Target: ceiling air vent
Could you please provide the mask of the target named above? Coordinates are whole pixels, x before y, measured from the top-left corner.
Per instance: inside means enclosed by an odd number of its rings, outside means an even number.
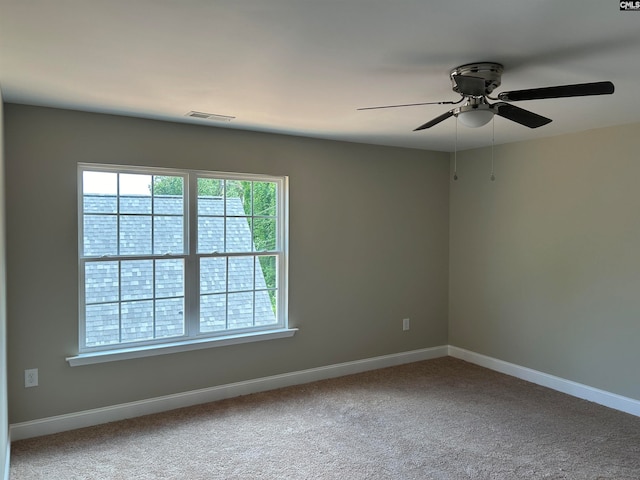
[[[184,115],[190,117],[223,122],[229,122],[237,117],[232,116],[216,114],[195,111],[191,111]]]

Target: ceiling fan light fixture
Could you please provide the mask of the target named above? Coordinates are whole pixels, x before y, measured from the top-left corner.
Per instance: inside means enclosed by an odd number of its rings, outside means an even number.
[[[471,110],[458,114],[458,119],[466,126],[471,128],[475,128],[483,126],[490,122],[494,115],[493,111],[489,110]]]
[[[478,104],[476,105],[468,105],[458,108],[456,114],[461,123],[470,128],[477,128],[485,125],[491,121],[495,113],[490,104]]]
[[[497,98],[490,96],[494,89],[501,85],[501,77],[504,69],[503,65],[493,62],[469,63],[450,70],[453,91],[461,95],[459,101],[443,101],[388,105],[361,108],[357,110],[366,110],[424,105],[445,104],[457,105],[466,100],[463,106],[449,110],[414,129],[413,131],[421,131],[435,126],[454,115],[464,125],[473,129],[486,125],[497,115],[511,121],[532,129],[548,124],[552,120],[506,102],[545,99],[612,94],[615,90],[613,83],[608,81],[546,87],[502,92],[498,94]],[[488,100],[500,101],[490,104]]]

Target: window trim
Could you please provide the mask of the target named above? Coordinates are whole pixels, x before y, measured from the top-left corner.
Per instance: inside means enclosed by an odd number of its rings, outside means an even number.
[[[297,333],[298,328],[283,328],[275,330],[268,330],[223,336],[184,340],[152,345],[131,347],[82,353],[65,358],[71,367],[102,363],[139,358],[190,351],[269,340],[292,337]]]
[[[170,168],[88,163],[78,163],[78,290],[79,294],[78,341],[78,354],[66,358],[71,366],[170,353],[293,336],[297,330],[288,327],[288,236],[289,232],[288,177],[271,175]],[[135,256],[136,259],[180,258],[184,259],[184,300],[185,304],[184,335],[133,342],[125,342],[94,347],[86,345],[85,300],[83,296],[84,288],[84,266],[91,257],[84,257],[84,232],[83,175],[84,171],[102,171],[115,173],[178,176],[185,178],[184,187],[183,252],[168,257],[158,254]],[[194,328],[200,320],[197,306],[199,295],[199,260],[211,255],[197,252],[197,228],[198,224],[197,195],[197,178],[220,178],[230,180],[261,182],[275,182],[278,186],[276,217],[280,225],[276,232],[276,249],[262,254],[272,253],[278,257],[276,323],[268,326],[255,326],[234,330],[224,330],[216,332],[195,332]],[[115,255],[107,259],[117,261],[128,259],[129,255]]]

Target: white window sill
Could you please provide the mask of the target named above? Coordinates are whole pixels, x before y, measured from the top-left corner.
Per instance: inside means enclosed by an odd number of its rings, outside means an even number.
[[[290,328],[260,332],[254,332],[243,334],[212,338],[189,340],[149,346],[125,348],[80,354],[65,358],[71,367],[131,359],[203,349],[231,345],[291,337],[297,332],[298,328]]]

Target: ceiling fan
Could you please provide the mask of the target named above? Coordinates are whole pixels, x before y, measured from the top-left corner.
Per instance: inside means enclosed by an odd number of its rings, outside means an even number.
[[[501,85],[501,78],[504,68],[502,64],[490,62],[481,62],[462,65],[451,70],[450,75],[453,91],[461,95],[462,99],[455,101],[445,101],[382,106],[360,108],[357,110],[366,110],[436,104],[454,104],[465,103],[433,119],[418,127],[414,131],[427,129],[453,116],[469,127],[479,127],[488,123],[496,114],[502,117],[530,128],[538,128],[551,122],[552,120],[532,112],[507,103],[517,101],[612,94],[614,90],[614,84],[608,81],[518,90],[499,93],[497,97],[490,96],[494,89]],[[498,102],[491,103],[487,100],[493,100]]]

